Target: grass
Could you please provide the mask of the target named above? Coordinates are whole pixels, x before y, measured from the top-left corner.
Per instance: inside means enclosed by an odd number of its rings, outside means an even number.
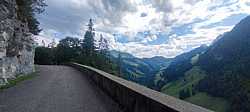
[[[31,79],[36,76],[35,73],[36,72],[26,75],[19,75],[17,78],[8,80],[8,83],[4,85],[0,86],[0,90],[2,90],[12,87],[25,80],[27,80]]]
[[[193,68],[187,72],[185,73],[185,77],[180,79],[176,81],[171,82],[167,84],[162,88],[162,92],[172,96],[174,96],[178,98],[179,97],[179,93],[181,90],[189,88],[191,90],[192,90],[192,86],[197,84],[200,80],[204,78],[205,74],[204,70],[203,72],[199,67],[195,67]]]
[[[159,70],[161,71],[157,73],[155,77],[154,84],[157,85],[157,81],[158,82],[163,79],[162,78],[161,76],[163,73],[162,72],[164,71]]]
[[[206,76],[206,73],[197,66],[195,67],[194,67],[190,70],[186,72],[184,77],[179,79],[179,80],[171,82],[167,84],[163,87],[161,91],[166,94],[179,98],[179,92],[184,89],[189,89],[192,93],[192,90],[193,86],[197,85],[198,82]],[[229,103],[224,99],[210,96],[207,94],[196,91],[196,94],[184,100],[194,104],[199,105],[206,108],[213,110],[217,112],[226,112],[229,107]]]
[[[213,110],[217,112],[227,112],[229,108],[230,104],[225,99],[216,97],[209,96],[208,94],[204,93],[198,93],[193,96],[186,99],[184,100],[194,104],[207,108]]]

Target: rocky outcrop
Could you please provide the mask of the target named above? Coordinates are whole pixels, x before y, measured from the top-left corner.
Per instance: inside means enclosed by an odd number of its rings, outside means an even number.
[[[18,19],[18,7],[16,3],[16,0],[1,0],[0,3],[0,84],[3,84],[7,82],[7,79],[15,78],[19,75],[22,74],[27,74],[33,72],[34,72],[34,42],[32,38],[33,35],[29,32],[29,28],[28,27],[27,22],[24,22]]]

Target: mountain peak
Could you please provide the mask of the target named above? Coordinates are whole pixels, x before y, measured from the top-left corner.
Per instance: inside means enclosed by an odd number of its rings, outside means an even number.
[[[250,16],[248,16],[242,20],[235,26],[231,32],[236,32],[245,33],[249,33],[250,25]]]

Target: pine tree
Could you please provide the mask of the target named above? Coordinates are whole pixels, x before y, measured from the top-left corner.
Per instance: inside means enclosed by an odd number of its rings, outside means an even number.
[[[104,38],[103,37],[101,33],[99,43],[99,50],[102,55],[107,55],[108,49],[109,51],[108,41]]]
[[[118,66],[119,72],[118,76],[122,76],[122,63],[121,52],[119,50],[118,59]]]
[[[84,55],[88,56],[92,56],[94,54],[95,48],[95,39],[94,41],[95,34],[93,26],[94,26],[92,18],[91,20],[90,18],[89,23],[87,26],[88,26],[88,29],[85,34],[83,41],[82,46],[84,53]]]
[[[45,7],[47,6],[45,2],[45,0],[16,0],[16,2],[18,6],[18,12],[17,10],[18,19],[24,22],[27,22],[28,23],[28,27],[30,32],[35,35],[39,35],[37,34],[42,30],[39,28],[39,24],[40,24],[36,18],[35,17],[36,14],[39,14],[45,11]]]

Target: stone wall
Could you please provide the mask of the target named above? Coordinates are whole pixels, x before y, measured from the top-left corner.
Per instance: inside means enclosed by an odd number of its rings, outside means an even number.
[[[117,102],[124,111],[125,112],[212,112],[212,111],[193,104],[180,100],[171,96],[166,95],[137,84],[123,79],[115,76],[94,68],[88,66],[82,65],[75,63],[71,64],[70,65],[79,70],[91,80],[93,80],[98,87],[100,88],[115,101]]]
[[[18,75],[23,74],[27,74],[33,72],[34,72],[34,42],[32,38],[33,36],[29,31],[28,26],[26,22],[23,22],[18,19],[17,14],[18,7],[16,3],[16,0],[0,0],[0,84],[5,84],[7,81],[7,79],[16,78],[17,76]]]

